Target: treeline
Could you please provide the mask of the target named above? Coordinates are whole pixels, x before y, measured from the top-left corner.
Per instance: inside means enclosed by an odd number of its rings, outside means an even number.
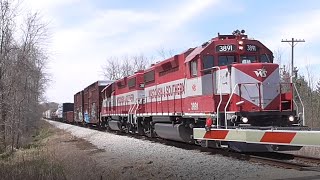
[[[16,148],[19,148],[28,136],[29,133],[40,119],[42,112],[39,103],[42,97],[47,80],[44,70],[47,58],[45,47],[48,37],[46,24],[42,23],[39,14],[35,13],[30,13],[24,17],[20,17],[21,12],[19,9],[20,1],[0,0],[0,154],[7,151],[12,151]],[[22,24],[18,24],[18,18],[23,18]]]
[[[304,104],[304,111],[305,125],[309,127],[316,128],[320,128],[320,118],[319,120],[320,112],[320,80],[317,82],[315,79],[314,74],[311,73],[309,66],[306,66],[306,73],[302,74],[297,68],[294,69],[294,73],[292,81],[293,81],[296,88],[292,87],[294,91],[294,107],[298,114],[299,112],[302,118],[303,106]],[[290,83],[290,69],[288,65],[280,65],[280,70],[281,78],[283,83]],[[281,63],[281,54],[280,57],[278,51],[275,53],[277,60],[275,63]],[[291,88],[287,86],[286,89],[288,90]]]
[[[111,80],[117,80],[131,75],[135,72],[139,70],[143,70],[147,68],[147,67],[150,63],[152,58],[148,58],[142,54],[138,54],[140,55],[135,55],[131,56],[125,55],[121,57],[109,57],[106,62],[106,63],[102,68],[103,75],[104,75],[106,79]]]
[[[314,128],[319,128],[320,126],[320,118],[319,120],[320,114],[320,81],[316,82],[312,81],[310,81],[310,77],[305,76],[301,75],[298,75],[298,77],[296,80],[296,86],[300,95],[305,108],[305,121],[307,126]],[[298,101],[298,97],[296,95],[295,97],[296,101]]]
[[[139,70],[143,70],[149,67],[150,67],[151,64],[156,63],[155,58],[156,60],[156,57],[162,60],[164,60],[170,58],[174,56],[174,50],[172,49],[165,49],[163,46],[156,51],[156,55],[154,56],[146,56],[142,53],[128,56],[127,54],[122,56],[112,56],[107,58],[106,62],[102,67],[102,71],[105,78],[105,79],[112,80],[116,80],[129,76],[133,74]]]

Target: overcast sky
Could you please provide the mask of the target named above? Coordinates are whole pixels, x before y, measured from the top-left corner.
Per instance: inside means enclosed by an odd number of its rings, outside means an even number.
[[[259,40],[272,50],[282,49],[284,63],[289,62],[291,50],[287,43],[281,43],[281,39],[292,38],[305,39],[306,43],[300,43],[296,46],[295,57],[295,65],[299,67],[300,72],[304,73],[307,65],[314,74],[319,79],[320,55],[319,47],[320,43],[320,0],[273,0],[268,1],[252,0],[139,0],[42,0],[24,0],[25,6],[31,10],[40,12],[46,22],[50,22],[49,27],[52,35],[49,46],[50,58],[48,69],[52,80],[46,94],[48,101],[63,102],[73,102],[73,95],[95,81],[103,79],[101,66],[105,65],[107,57],[114,56],[133,55],[142,53],[148,56],[157,56],[157,51],[162,48],[167,49],[173,49],[175,53],[179,53],[188,48],[200,45],[211,38],[216,36],[218,32],[225,34],[230,33],[236,29],[245,29],[247,34],[251,37]]]

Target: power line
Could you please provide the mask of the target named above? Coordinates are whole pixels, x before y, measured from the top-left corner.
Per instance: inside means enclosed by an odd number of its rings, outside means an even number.
[[[303,39],[296,39],[292,38],[291,40],[286,40],[288,39],[282,40],[280,41],[283,42],[288,42],[290,45],[292,50],[291,65],[291,77],[293,77],[294,73],[294,46],[298,44],[300,42],[305,42],[305,40]]]

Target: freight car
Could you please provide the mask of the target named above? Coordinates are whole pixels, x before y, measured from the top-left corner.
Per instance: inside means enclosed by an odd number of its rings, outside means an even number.
[[[273,53],[260,41],[251,39],[241,31],[236,30],[232,34],[224,35],[220,34],[199,46],[185,51],[170,58],[155,64],[149,68],[113,82],[104,83],[96,82],[84,89],[82,93],[74,95],[77,109],[83,109],[84,123],[102,126],[112,130],[145,135],[189,143],[193,143],[208,147],[219,147],[226,146],[237,151],[267,151],[298,150],[305,145],[320,145],[320,131],[312,131],[304,124],[304,110],[302,102],[293,82],[282,83],[279,71],[279,65],[273,63]],[[293,93],[299,98],[294,102]]]
[[[73,115],[74,107],[74,103],[62,103],[58,105],[58,108],[56,112],[56,116],[55,120],[63,122],[68,122],[72,123],[73,121]],[[72,115],[72,119],[70,119],[71,117],[71,113]],[[67,113],[69,114],[67,117]]]
[[[83,97],[84,92],[83,90],[79,92],[74,95],[74,122],[76,123],[80,123],[80,124],[84,122],[83,113],[84,95]]]
[[[108,85],[114,81],[98,81],[93,83],[87,87],[83,90],[83,108],[79,108],[83,110],[83,121],[85,125],[94,125],[101,126],[100,116],[100,112],[102,103],[102,96],[101,92],[103,88],[104,88]],[[81,104],[81,102],[77,101],[77,107],[78,109]],[[80,96],[82,95],[77,95]]]
[[[52,110],[46,110],[43,114],[43,118],[48,119],[52,119]]]

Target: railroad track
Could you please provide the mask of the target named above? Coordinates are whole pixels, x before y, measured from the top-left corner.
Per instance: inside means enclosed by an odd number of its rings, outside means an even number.
[[[248,161],[261,164],[279,167],[287,169],[293,169],[303,171],[320,171],[320,158],[309,157],[298,155],[289,154],[281,153],[242,153],[231,151],[227,149],[220,148],[220,149],[207,148],[199,146],[194,144],[190,144],[179,142],[157,138],[151,138],[146,136],[142,136],[137,134],[129,134],[121,132],[113,131],[108,131],[104,129],[99,129],[93,126],[88,128],[118,135],[124,136],[150,141],[155,143],[159,143],[171,146],[188,150],[197,150],[201,152],[204,152],[216,155],[220,155],[237,159],[242,160]]]
[[[313,170],[311,171],[317,170],[317,168],[311,169],[315,166],[312,166],[308,164],[296,162],[289,160],[280,160],[271,158],[256,156],[250,155],[250,157],[249,161],[257,163],[260,163],[269,165],[283,168],[290,169],[294,169],[302,171],[303,170]],[[320,170],[320,169],[318,170],[319,172]]]
[[[313,165],[313,164],[319,166],[320,164],[320,158],[310,157],[303,156],[299,155],[294,155],[294,159],[298,161],[309,163]]]

